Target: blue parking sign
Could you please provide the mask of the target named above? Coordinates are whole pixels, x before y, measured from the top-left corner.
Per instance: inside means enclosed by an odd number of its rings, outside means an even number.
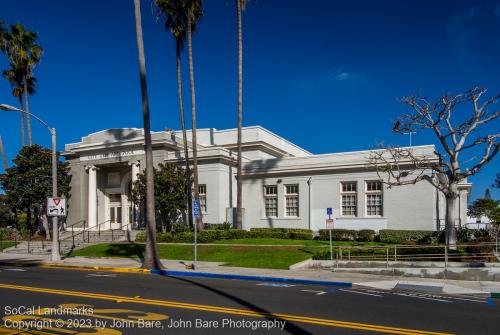
[[[332,208],[327,208],[327,215],[333,215],[333,211]]]
[[[198,219],[199,213],[199,202],[198,200],[194,200],[193,203],[193,213],[196,219],[197,217]]]

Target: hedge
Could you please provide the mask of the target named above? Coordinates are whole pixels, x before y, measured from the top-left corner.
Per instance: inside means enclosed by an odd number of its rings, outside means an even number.
[[[337,241],[359,241],[370,242],[375,240],[375,231],[367,229],[358,231],[357,230],[341,229],[332,229],[332,240]],[[329,230],[323,229],[325,230],[320,230],[317,239],[322,240],[329,240]]]
[[[222,229],[207,229],[203,230],[198,233],[198,242],[203,243],[208,243],[220,240],[252,238],[269,238],[292,239],[312,239],[313,235],[312,231],[296,229],[252,228],[250,231],[235,229],[226,230]],[[171,242],[186,243],[194,243],[194,232],[182,232],[177,233],[165,232],[158,232],[156,237],[157,241],[167,243]],[[146,232],[139,232],[136,236],[136,241],[143,242],[146,240]]]
[[[436,232],[432,231],[426,231],[404,230],[391,230],[385,229],[379,231],[379,236],[380,242],[398,244],[402,244],[410,242],[417,243],[426,243],[436,237]]]

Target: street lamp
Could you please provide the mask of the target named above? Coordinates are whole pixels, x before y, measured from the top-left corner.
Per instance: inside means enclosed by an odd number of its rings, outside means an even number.
[[[55,198],[57,197],[57,159],[56,136],[56,129],[51,127],[43,120],[34,114],[25,111],[15,107],[8,105],[4,104],[0,104],[0,109],[4,111],[9,112],[18,111],[31,116],[37,120],[41,123],[48,129],[52,139],[52,197]],[[59,241],[58,220],[58,216],[53,216],[53,221],[52,247],[51,260],[54,261],[60,261],[61,259],[59,252]]]

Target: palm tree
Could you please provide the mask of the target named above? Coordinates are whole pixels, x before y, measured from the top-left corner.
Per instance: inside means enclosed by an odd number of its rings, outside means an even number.
[[[29,81],[33,76],[33,70],[40,61],[43,50],[40,46],[35,43],[38,34],[34,32],[26,31],[23,25],[19,23],[15,24],[10,26],[10,33],[5,33],[4,44],[3,48],[7,55],[11,64],[15,64],[16,69],[22,77],[23,86],[22,86],[25,102],[28,137],[28,141],[29,145],[32,145],[32,136],[30,115],[29,102],[29,95],[35,92],[33,90],[30,94],[29,85]]]
[[[202,0],[185,0],[187,8],[187,28],[188,50],[189,74],[190,80],[191,102],[192,134],[193,156],[193,173],[194,195],[195,200],[199,201],[198,171],[197,150],[196,123],[196,100],[195,91],[192,46],[192,36],[193,28],[201,18],[203,16],[202,7]],[[197,220],[197,226],[198,230],[203,230],[202,216],[201,209]]]
[[[243,86],[242,69],[243,56],[242,54],[243,50],[242,31],[242,11],[243,11],[248,0],[236,0],[237,20],[238,57],[238,97],[237,101],[238,115],[237,153],[237,214],[236,227],[242,230],[242,154],[242,97],[243,91],[242,84]]]
[[[161,14],[166,17],[165,28],[166,30],[170,31],[176,42],[176,65],[177,79],[178,97],[180,114],[185,156],[186,184],[186,189],[188,196],[188,218],[190,226],[193,226],[192,205],[191,176],[189,162],[189,158],[185,120],[182,92],[181,65],[181,53],[183,49],[186,37],[187,27],[187,2],[184,0],[154,0]],[[198,18],[191,23],[191,30],[194,31]],[[201,13],[197,11],[194,15],[200,15]]]
[[[162,269],[163,267],[158,257],[156,241],[155,207],[154,202],[154,175],[153,164],[152,145],[150,127],[150,122],[149,105],[147,89],[146,73],[144,49],[142,29],[140,5],[140,0],[134,0],[135,27],[136,33],[138,52],[138,60],[140,72],[140,78],[142,102],[144,129],[145,152],[146,170],[146,184],[145,219],[147,227],[147,236],[146,247],[143,264],[143,267],[149,269]]]
[[[3,75],[6,80],[10,83],[12,90],[12,95],[18,99],[20,112],[21,134],[22,141],[22,145],[25,146],[26,145],[25,132],[25,128],[24,121],[25,115],[23,107],[23,94],[26,90],[29,94],[33,94],[35,91],[36,82],[36,78],[32,77],[28,78],[25,86],[25,81],[22,72],[16,64],[11,63],[11,68],[3,71]]]

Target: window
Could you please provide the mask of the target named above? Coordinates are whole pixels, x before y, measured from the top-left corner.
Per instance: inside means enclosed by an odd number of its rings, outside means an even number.
[[[277,186],[275,185],[264,186],[265,209],[265,216],[268,217],[277,217],[278,215],[278,205],[277,190]]]
[[[357,186],[356,182],[341,182],[341,216],[357,216]]]
[[[299,188],[298,184],[293,184],[295,185],[285,185],[285,199],[286,211],[285,213],[287,217],[298,217],[299,215]]]
[[[382,182],[378,181],[366,181],[366,216],[382,216],[383,214],[382,208],[383,204],[382,189]]]
[[[199,201],[199,203],[200,209],[202,213],[206,213],[207,211],[206,191],[206,185],[204,184],[200,185],[198,185]]]

